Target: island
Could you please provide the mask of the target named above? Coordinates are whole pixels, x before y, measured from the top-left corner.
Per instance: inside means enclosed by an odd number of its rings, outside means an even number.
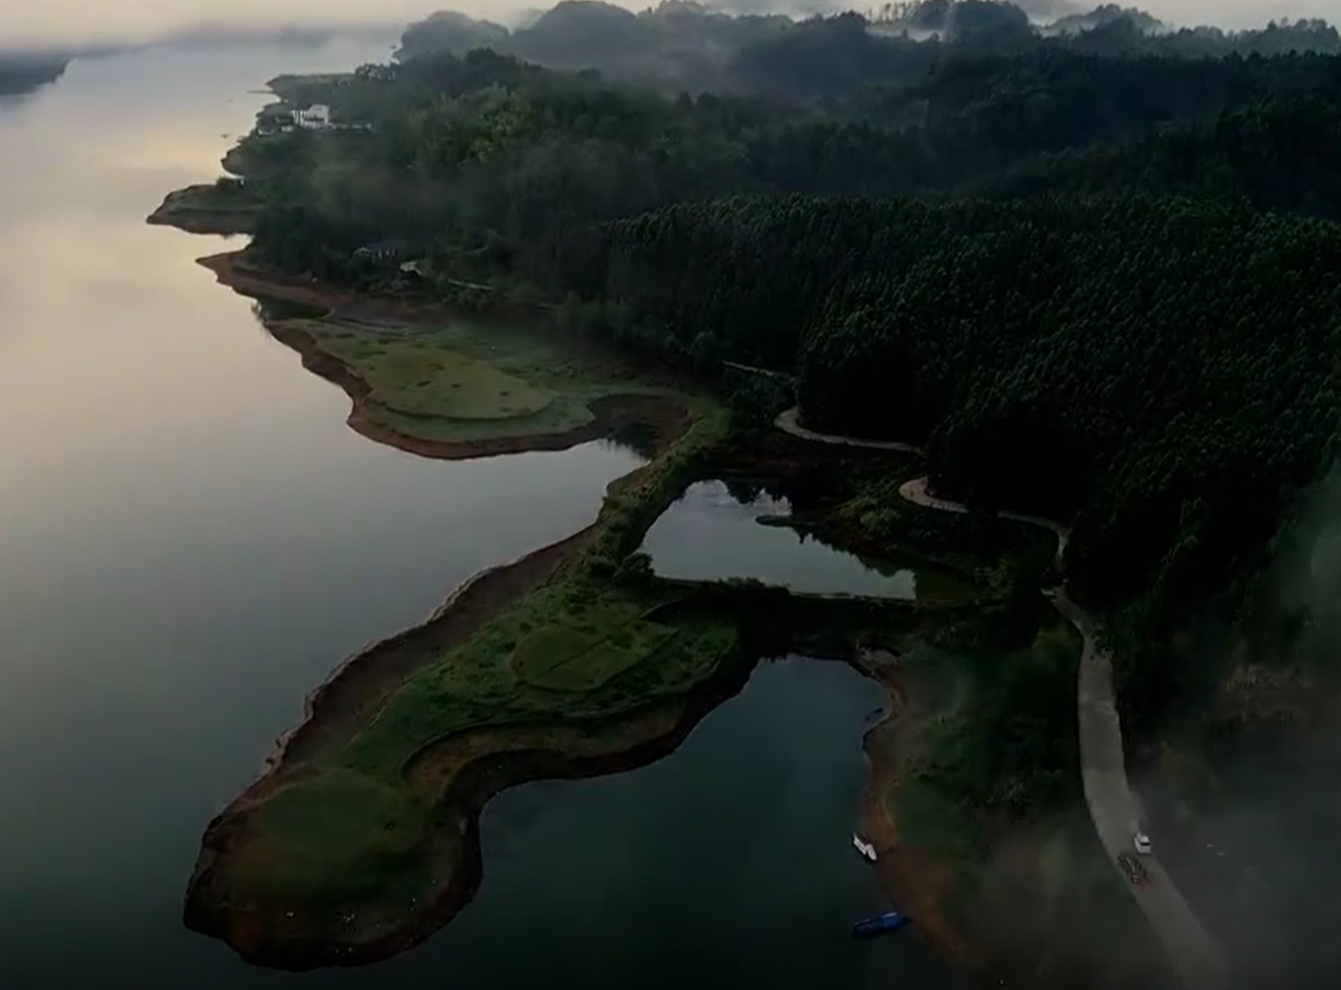
[[[252,298],[268,332],[350,397],[349,425],[370,440],[443,460],[552,449],[633,430],[646,464],[612,484],[594,522],[565,540],[468,580],[431,617],[350,657],[309,697],[304,721],[280,740],[262,776],[209,824],[186,896],[186,922],[260,964],[291,969],[368,963],[410,948],[452,920],[480,884],[479,809],[498,791],[531,779],[598,775],[658,760],[744,684],[759,660],[793,651],[850,664],[887,690],[890,716],[865,735],[870,771],[859,819],[887,893],[950,960],[981,977],[1063,988],[1104,967],[1117,979],[1221,988],[1234,964],[1211,903],[1186,896],[1158,854],[1141,853],[1158,883],[1133,885],[1121,870],[1149,814],[1130,778],[1156,776],[1184,810],[1167,831],[1189,836],[1226,787],[1217,770],[1244,746],[1290,747],[1323,724],[1333,693],[1313,600],[1290,594],[1335,454],[1338,383],[1324,360],[1340,343],[1341,190],[1314,161],[1340,162],[1336,135],[1337,32],[1316,21],[1252,32],[1166,32],[1110,9],[1045,31],[1011,6],[966,0],[801,21],[727,16],[675,1],[638,16],[594,3],[562,3],[524,33],[451,15],[412,28],[392,63],[271,81],[277,99],[225,159],[221,180],[170,194],[151,222],[250,238],[244,249],[201,259],[223,285]],[[744,580],[684,581],[660,576],[641,549],[647,529],[694,481],[726,478],[785,494],[793,512],[767,520],[880,560],[912,556],[953,576],[956,595],[903,600],[807,595]],[[908,30],[959,7],[956,33],[917,41]],[[718,56],[705,68],[685,50],[686,23],[703,32]],[[617,48],[616,82],[573,62],[599,66]],[[587,51],[572,24],[602,25]],[[1112,113],[1080,111],[1102,94]]]

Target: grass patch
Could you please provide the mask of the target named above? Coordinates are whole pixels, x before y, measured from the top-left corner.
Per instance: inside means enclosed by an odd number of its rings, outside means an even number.
[[[406,436],[432,442],[465,443],[565,433],[588,426],[594,418],[590,407],[596,400],[615,395],[681,395],[677,390],[637,380],[627,367],[585,352],[532,326],[453,319],[449,325],[370,324],[351,318],[289,320],[286,324],[308,335],[316,347],[350,367],[373,390],[363,406],[366,417]]]
[[[520,680],[537,687],[560,691],[591,691],[606,683],[659,649],[674,633],[673,629],[613,610],[613,614],[582,612],[530,634],[519,643],[511,658],[513,668]]]
[[[433,823],[432,809],[408,791],[351,771],[334,769],[286,786],[258,807],[249,824],[264,840],[244,847],[252,861],[246,869],[233,871],[243,884],[234,894],[246,898],[254,897],[270,903],[287,899],[304,909],[340,907],[385,892],[387,879],[418,860]]]
[[[406,332],[367,330],[361,334],[329,329],[323,324],[304,321],[302,326],[324,350],[353,367],[372,389],[370,399],[391,411],[414,417],[433,417],[451,420],[492,421],[534,416],[546,409],[555,399],[554,391],[504,371],[488,361],[445,346],[439,338]]]
[[[398,779],[406,763],[424,748],[471,729],[567,720],[589,721],[616,718],[656,698],[684,694],[713,674],[732,652],[737,638],[730,623],[705,617],[682,619],[674,628],[638,619],[650,602],[575,578],[534,594],[436,664],[411,676],[372,722],[354,738],[341,756],[345,764],[386,780]]]

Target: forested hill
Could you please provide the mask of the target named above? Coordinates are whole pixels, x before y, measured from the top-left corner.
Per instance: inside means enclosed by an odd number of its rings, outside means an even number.
[[[1142,198],[929,204],[792,197],[681,205],[555,241],[550,278],[602,304],[601,326],[650,346],[798,370],[804,418],[815,428],[928,443],[933,481],[949,495],[1077,518],[1069,565],[1077,589],[1094,599],[1111,600],[1155,586],[1164,603],[1184,602],[1219,588],[1240,565],[1259,562],[1289,497],[1329,462],[1341,399],[1334,356],[1341,344],[1341,227],[1198,201]]]
[[[873,84],[904,83],[918,78],[941,59],[965,55],[1067,51],[1119,58],[1143,55],[1195,59],[1308,52],[1341,53],[1341,34],[1323,21],[1280,22],[1255,30],[1228,32],[1212,27],[1172,28],[1141,11],[1108,5],[1050,22],[1032,20],[1020,5],[984,0],[933,0],[887,5],[864,16],[853,12],[796,20],[776,13],[731,14],[686,0],[668,0],[636,14],[616,5],[588,0],[564,0],[516,30],[447,10],[407,27],[397,57],[402,62],[447,51],[461,56],[476,48],[489,48],[552,67],[571,69],[595,68],[609,75],[670,88],[759,91],[805,97],[848,92]]]

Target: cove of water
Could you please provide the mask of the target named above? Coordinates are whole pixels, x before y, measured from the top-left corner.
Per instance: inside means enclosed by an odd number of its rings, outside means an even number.
[[[913,936],[863,946],[846,936],[852,920],[880,906],[868,871],[847,844],[862,774],[861,719],[875,704],[872,687],[838,665],[787,663],[764,667],[741,696],[711,715],[676,754],[648,768],[600,780],[534,786],[503,794],[485,812],[485,879],[477,901],[428,945],[382,965],[293,976],[246,966],[223,945],[189,932],[180,923],[181,898],[206,821],[255,775],[275,736],[299,718],[303,695],[360,646],[419,620],[466,576],[567,535],[593,518],[606,482],[634,468],[639,458],[614,443],[456,463],[426,461],[368,442],[344,426],[348,400],[263,332],[245,299],[221,288],[192,260],[224,243],[142,223],[167,190],[218,175],[218,158],[265,100],[247,93],[278,72],[340,69],[385,56],[387,49],[341,41],[322,48],[160,49],[74,64],[57,84],[0,109],[0,417],[8,424],[0,476],[0,987],[10,990],[108,986],[163,990],[296,986],[489,988],[738,985],[941,987],[939,968]]]
[[[650,555],[655,572],[663,577],[693,580],[751,578],[800,593],[856,595],[907,600],[960,598],[971,591],[949,574],[929,568],[879,565],[833,547],[788,526],[761,524],[760,517],[783,518],[791,511],[787,501],[760,494],[746,502],[735,496],[721,480],[696,483],[655,522],[646,535],[643,550]]]

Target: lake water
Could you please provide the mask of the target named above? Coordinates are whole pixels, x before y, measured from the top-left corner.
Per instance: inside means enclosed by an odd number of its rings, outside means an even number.
[[[821,594],[845,594],[898,599],[943,599],[961,597],[971,590],[948,574],[928,568],[885,566],[833,548],[799,530],[783,525],[760,524],[760,517],[784,518],[791,511],[787,501],[761,494],[746,500],[734,496],[723,481],[697,482],[657,520],[646,536],[643,549],[651,556],[655,572],[665,577],[694,580],[751,578],[798,592]]]
[[[791,662],[766,666],[741,696],[711,715],[675,755],[651,767],[602,780],[535,785],[502,795],[485,813],[485,880],[478,900],[427,946],[380,966],[296,976],[247,967],[225,947],[181,927],[180,901],[206,820],[253,777],[277,733],[297,721],[304,694],[361,645],[420,619],[467,575],[567,535],[593,517],[606,483],[636,465],[636,455],[612,444],[457,463],[430,462],[370,443],[344,427],[349,402],[262,331],[245,300],[219,287],[193,260],[221,242],[142,224],[167,190],[217,175],[217,160],[265,98],[247,93],[278,72],[345,68],[386,54],[360,41],[314,49],[158,50],[75,64],[58,84],[0,109],[0,419],[8,423],[0,472],[0,983],[4,990],[105,986],[199,990],[277,986],[512,987],[740,985],[942,987],[937,965],[912,936],[862,946],[845,934],[855,917],[880,906],[868,872],[847,844],[862,772],[860,726],[878,698],[871,686],[840,665]]]

